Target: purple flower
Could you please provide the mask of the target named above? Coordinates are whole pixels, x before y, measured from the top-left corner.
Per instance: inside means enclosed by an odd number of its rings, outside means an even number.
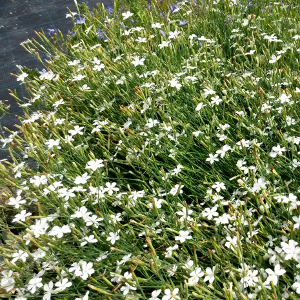
[[[199,45],[202,46],[203,45],[201,41],[199,41]]]
[[[68,29],[68,33],[70,37],[75,37],[77,35],[76,31],[73,33],[69,30]]]
[[[79,19],[75,21],[75,24],[84,24],[86,19],[84,18],[86,17],[81,17],[83,18],[79,17]]]
[[[170,5],[170,10],[173,12],[178,6],[178,5],[176,2],[174,5]]]
[[[52,35],[54,35],[58,33],[57,30],[58,29],[46,29],[48,30],[48,34],[51,36]]]
[[[165,37],[165,34],[163,30],[159,30],[159,33]]]
[[[38,72],[42,75],[46,73],[47,73],[46,69],[42,69],[42,70]]]
[[[131,24],[134,24],[134,20],[132,19],[129,20],[133,23]]]
[[[187,22],[187,20],[183,20],[185,21],[179,21],[179,25],[185,25]]]
[[[113,13],[113,7],[112,6],[108,6],[106,10],[108,13]]]
[[[97,34],[98,38],[103,40],[106,41],[107,39],[104,34],[105,32],[106,31],[101,31],[100,26],[97,31]]]

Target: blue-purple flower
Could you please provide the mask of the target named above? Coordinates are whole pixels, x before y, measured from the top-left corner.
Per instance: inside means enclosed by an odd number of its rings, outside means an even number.
[[[50,36],[54,35],[58,33],[57,29],[47,29],[48,33]]]
[[[76,23],[77,25],[80,24],[84,24],[86,19],[84,18],[86,17],[79,17],[79,19],[75,21],[75,25]]]
[[[106,36],[104,35],[105,31],[102,31],[100,28],[100,26],[97,31],[97,35],[99,39],[101,39],[105,41],[107,40]]]
[[[165,37],[165,34],[163,30],[159,30],[159,33]]]
[[[77,34],[76,30],[73,34],[69,29],[68,32],[68,33],[70,37],[75,37]]]
[[[187,24],[187,20],[182,20],[184,21],[179,21],[179,25],[181,25],[179,26]]]
[[[109,14],[112,13],[113,13],[113,7],[112,6],[108,6],[106,9],[106,10]]]
[[[173,12],[177,7],[178,9],[178,5],[176,2],[174,5],[170,5],[170,10]]]

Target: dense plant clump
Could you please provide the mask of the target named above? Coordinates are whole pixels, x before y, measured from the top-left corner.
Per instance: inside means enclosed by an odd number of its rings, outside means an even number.
[[[66,14],[74,21],[74,27],[65,40],[59,30],[38,34],[40,39],[23,42],[23,46],[43,61],[45,68],[40,72],[21,67],[16,80],[24,83],[32,97],[25,103],[17,98],[24,110],[21,126],[7,138],[2,138],[3,145],[8,144],[13,162],[0,165],[2,180],[16,191],[8,196],[6,214],[12,216],[3,227],[4,244],[0,247],[3,258],[1,262],[0,293],[8,299],[66,299],[77,300],[100,299],[140,299],[163,300],[190,299],[300,299],[300,259],[299,230],[300,140],[299,111],[300,7],[298,1],[241,1],[229,0],[168,2],[139,0],[120,3],[116,0],[113,8],[101,6],[90,12],[84,4],[77,7],[79,11]],[[29,167],[28,159],[36,161],[36,168]],[[40,58],[47,54],[46,62]]]

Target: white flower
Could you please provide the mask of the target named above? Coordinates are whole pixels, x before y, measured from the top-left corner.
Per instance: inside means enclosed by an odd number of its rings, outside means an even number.
[[[179,236],[177,236],[176,235],[175,240],[179,240],[181,243],[185,242],[185,240],[189,239],[193,239],[191,238],[193,237],[188,235],[192,232],[190,230],[184,231],[180,230],[182,231],[179,231]]]
[[[216,93],[216,92],[209,88],[208,89],[204,89],[203,97],[205,98],[209,95],[212,95]]]
[[[118,239],[119,241],[120,236],[118,235],[118,231],[117,233],[111,232],[109,234],[109,238],[108,236],[107,241],[110,241],[113,246]]]
[[[177,265],[173,265],[170,269],[167,269],[167,273],[169,277],[170,277],[174,276],[176,271],[178,267]]]
[[[158,123],[159,125],[159,121],[158,120],[154,120],[151,118],[150,117],[145,125],[145,127],[150,128],[151,128],[157,125]]]
[[[80,90],[85,91],[89,91],[90,89],[88,85],[86,84],[84,84],[80,89]]]
[[[226,237],[227,242],[225,243],[225,247],[229,248],[233,251],[235,251],[234,247],[233,246],[237,247],[237,237],[235,236],[232,238],[229,236]]]
[[[123,19],[124,20],[125,20],[130,17],[133,16],[133,15],[134,14],[129,11],[122,13]]]
[[[169,39],[171,39],[176,38],[179,34],[181,32],[177,31],[177,28],[174,32],[170,31],[169,34]]]
[[[166,247],[165,257],[172,257],[172,251],[177,250],[179,248],[177,244],[173,245],[175,246],[171,246],[167,248]]]
[[[67,278],[64,278],[59,281],[55,283],[55,285],[57,288],[55,291],[59,292],[64,290],[71,286],[72,284],[73,283],[69,282]]]
[[[153,199],[154,204],[156,208],[160,209],[163,201],[163,199],[157,199],[155,196]],[[153,207],[153,203],[149,203],[148,202],[147,207],[151,208]]]
[[[161,28],[162,24],[158,23],[154,23],[150,26],[153,28]]]
[[[213,165],[214,161],[219,161],[218,157],[217,159],[218,155],[219,154],[212,155],[214,154],[209,154],[209,158],[208,158],[205,160],[210,162],[211,165],[212,163]]]
[[[285,147],[283,147],[281,148],[279,144],[277,146],[273,146],[272,149],[271,153],[270,151],[270,156],[272,157],[281,156],[283,155],[283,151],[286,151]]]
[[[179,193],[183,193],[182,188],[185,186],[183,185],[176,184],[174,187],[174,188],[171,189],[169,193],[173,195],[174,196],[178,193],[178,189],[179,190]],[[180,191],[179,189],[180,188]]]
[[[95,64],[93,68],[94,71],[99,71],[103,69],[104,67],[105,69],[105,65],[102,63],[100,64]]]
[[[286,253],[285,260],[293,259],[293,258],[297,261],[299,260],[300,256],[300,247],[297,247],[298,244],[299,243],[293,240],[289,240],[289,243],[283,242],[281,242],[281,246],[283,251]]]
[[[165,48],[163,47],[168,47],[171,42],[169,41],[162,41],[162,43],[158,45],[160,49]]]
[[[203,132],[201,131],[197,131],[192,133],[194,134],[192,135],[196,135],[194,136],[197,137],[200,135],[198,134],[203,134]]]
[[[242,25],[243,27],[247,26],[249,22],[248,19],[244,19]]]
[[[71,215],[71,219],[76,218],[81,218],[85,219],[89,218],[92,213],[90,212],[88,212],[87,208],[83,206],[83,207],[78,208],[78,206],[76,211],[75,214]]]
[[[207,106],[201,102],[197,105],[197,106],[195,110],[198,111],[200,111],[202,108],[203,107]]]
[[[204,279],[204,282],[209,281],[210,284],[212,284],[214,280],[214,274],[216,266],[215,268],[215,265],[212,269],[209,267],[207,267],[205,273],[207,274]]]
[[[15,281],[12,277],[13,271],[11,270],[7,273],[4,271],[1,272],[2,276],[0,283],[0,286],[6,290],[7,292],[11,291],[14,287],[15,283]]]
[[[49,300],[51,299],[51,295],[54,294],[56,294],[56,291],[54,290],[53,289],[54,284],[53,283],[51,280],[48,284],[44,284],[43,288],[45,292],[45,293],[42,300]]]
[[[25,218],[31,215],[32,215],[29,211],[27,214],[26,210],[22,210],[19,214],[15,215],[15,217],[12,221],[12,222],[16,222],[20,221],[25,222]]]
[[[211,100],[212,100],[210,104],[211,106],[218,105],[223,101],[218,95],[216,96],[211,98]]]
[[[264,39],[268,39],[271,43],[273,41],[276,42],[282,42],[282,40],[278,40],[276,36],[274,35],[276,34],[272,34],[271,36],[266,35],[265,34]]]
[[[272,64],[278,61],[280,59],[281,55],[275,56],[276,55],[272,55],[271,57],[271,61],[270,59],[269,62],[270,63]]]
[[[78,75],[73,76],[72,81],[78,81],[86,77],[87,76],[80,74],[76,74]]]
[[[192,219],[192,218],[188,216],[193,213],[193,210],[188,210],[185,206],[184,208],[183,206],[182,211],[179,211],[175,213],[183,217],[179,218],[181,219],[179,220],[183,222],[185,218],[186,219],[188,220],[186,221],[191,221]]]
[[[72,66],[76,66],[76,65],[80,64],[80,60],[73,60],[75,61],[70,61],[69,60],[68,65]],[[76,12],[75,14],[77,14]]]
[[[176,287],[172,292],[170,289],[166,289],[164,292],[165,294],[162,299],[163,300],[176,300],[181,298],[178,296],[177,295],[179,291],[178,287],[177,289]]]
[[[29,76],[28,75],[26,72],[21,73],[17,78],[17,81],[21,81],[24,82],[25,78]]]
[[[129,127],[132,123],[132,121],[129,117],[125,123],[124,122],[123,128],[125,129],[129,128]]]
[[[203,277],[204,273],[200,267],[196,267],[196,269],[192,272],[190,274],[191,277],[188,280],[188,285],[194,285],[198,282],[201,277]]]
[[[28,283],[27,288],[33,295],[36,292],[37,288],[43,287],[42,278],[40,277],[34,276],[36,277],[33,277]]]
[[[297,292],[295,293],[300,294],[300,282],[295,282],[292,286],[292,288]]]
[[[99,262],[107,258],[108,256],[108,251],[106,251],[106,252],[100,255],[100,256],[95,260]]]
[[[158,296],[161,292],[161,289],[157,290],[154,290],[151,294],[151,298],[148,299],[150,300],[159,300]]]
[[[216,153],[220,155],[221,157],[222,158],[223,158],[228,150],[231,150],[231,147],[228,145],[224,145],[221,149],[216,151]]]
[[[133,63],[135,67],[139,65],[144,65],[145,58],[141,58],[137,56],[136,56],[132,62],[132,65]]]
[[[75,300],[88,300],[89,291],[87,291],[85,295],[81,298],[75,298]]]
[[[91,176],[90,176],[86,173],[85,173],[81,176],[77,176],[75,179],[74,184],[85,184],[87,181]]]
[[[247,55],[251,55],[255,53],[257,51],[255,50],[251,50],[248,52],[244,54]]]
[[[107,182],[106,185],[105,191],[107,191],[110,196],[112,195],[114,191],[119,191],[119,188],[118,187],[114,187],[116,186],[116,182],[111,183]]]
[[[269,183],[267,182],[266,182],[264,177],[260,177],[262,178],[254,179],[257,181],[254,184],[252,189],[251,190],[253,193],[258,192],[260,192],[262,187],[264,190],[266,187],[266,183]]]
[[[223,182],[215,182],[213,186],[212,184],[212,188],[213,188],[218,192],[219,192],[222,190],[220,189],[225,190],[226,188]]]
[[[70,225],[65,225],[61,227],[57,226],[54,226],[48,234],[50,236],[57,236],[58,238],[62,238],[64,233],[70,233],[71,231],[70,227],[68,226]]]
[[[36,220],[34,224],[29,227],[32,232],[33,232],[34,236],[38,238],[40,235],[45,234],[49,226],[49,225],[46,218],[41,218],[43,219]]]
[[[69,130],[68,133],[72,136],[76,135],[77,134],[83,135],[82,129],[83,131],[84,127],[79,127],[81,126],[75,125],[73,130]]]
[[[82,272],[81,269],[81,265],[82,261],[78,261],[80,262],[76,262],[72,264],[68,271],[71,272],[75,272],[73,273],[77,276],[81,276]]]
[[[127,295],[131,290],[136,290],[136,287],[134,287],[130,285],[126,282],[125,281],[125,286],[123,286],[119,289],[123,292],[123,295]]]
[[[45,253],[47,252],[39,248],[37,250],[31,253],[32,257],[33,257],[34,261],[39,261],[44,257],[45,257],[47,253]]]
[[[290,101],[291,95],[289,95],[289,96],[284,93],[282,94],[281,95],[278,100],[280,100],[281,104],[282,104],[286,103],[291,104],[291,99]]]
[[[202,216],[205,217],[207,217],[208,220],[210,220],[214,217],[216,217],[220,214],[217,211],[217,206],[212,207],[214,208],[205,208],[203,212],[202,211]]]
[[[48,140],[46,143],[45,141],[45,145],[47,145],[49,150],[53,148],[55,146],[58,148],[56,149],[61,149],[61,147],[59,145],[60,141],[59,139],[55,140],[53,139]]]
[[[53,106],[53,107],[57,108],[60,104],[61,105],[65,103],[63,99],[60,99],[54,103]]]
[[[95,235],[89,235],[91,236],[87,236],[81,239],[81,241],[82,241],[80,245],[83,246],[87,244],[88,243],[96,243],[97,241],[97,239],[93,236]]]
[[[104,166],[103,161],[102,159],[96,159],[88,162],[86,167],[84,168],[87,169],[92,169],[90,170],[95,171],[100,168]]]
[[[86,280],[89,276],[95,272],[95,270],[93,268],[93,264],[92,262],[88,262],[85,261],[81,262],[81,269],[82,269],[80,277],[84,280]]]
[[[247,270],[247,274],[241,280],[242,285],[243,283],[244,288],[255,286],[257,285],[255,284],[259,282],[258,277],[258,271],[256,270]]]
[[[274,285],[277,285],[279,275],[280,276],[282,275],[286,272],[283,268],[282,270],[279,264],[278,264],[276,265],[275,266],[274,271],[270,269],[269,268],[265,270],[268,275],[268,277],[265,283],[265,284],[269,284],[272,281]]]
[[[183,85],[179,83],[178,83],[176,78],[171,79],[173,80],[168,80],[169,82],[169,86],[174,87],[176,87],[178,91],[181,87]]]
[[[14,206],[17,210],[20,206],[20,205],[26,203],[26,200],[22,200],[20,195],[19,195],[15,198],[13,197],[9,198],[9,202],[6,204]]]
[[[147,39],[145,38],[139,37],[134,41],[140,42],[138,43],[143,43],[147,42]]]
[[[295,221],[294,228],[295,229],[299,228],[300,224],[300,217],[298,216],[293,216],[293,220]]]
[[[40,177],[36,175],[34,177],[30,179],[30,183],[31,183],[38,187],[42,184],[42,185],[46,185],[47,183],[47,177],[44,175],[40,176]]]

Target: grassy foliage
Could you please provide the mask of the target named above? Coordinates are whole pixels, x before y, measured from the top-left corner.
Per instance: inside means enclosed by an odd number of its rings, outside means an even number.
[[[13,162],[1,165],[1,177],[8,185],[17,188],[16,195],[10,195],[8,212],[14,215],[2,229],[9,232],[4,245],[0,247],[4,257],[1,284],[5,297],[13,299],[212,299],[298,299],[300,294],[299,199],[300,172],[299,81],[299,4],[291,1],[275,3],[270,1],[197,1],[173,3],[154,1],[150,5],[145,1],[115,2],[114,7],[106,9],[100,5],[91,13],[84,4],[78,7],[77,15],[69,11],[75,26],[66,39],[60,32],[38,33],[39,40],[24,41],[23,46],[44,63],[43,71],[20,69],[17,79],[24,82],[32,97],[26,104],[15,95],[26,113],[18,130],[2,141],[9,144]],[[29,169],[27,158],[35,159],[37,168]]]

